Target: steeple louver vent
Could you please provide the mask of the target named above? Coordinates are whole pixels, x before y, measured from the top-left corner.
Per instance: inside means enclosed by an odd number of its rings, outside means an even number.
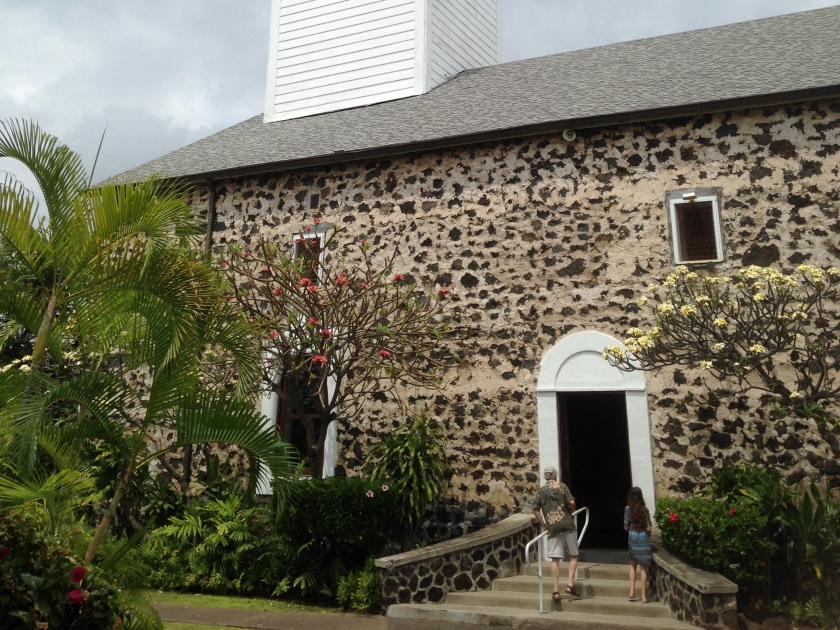
[[[265,122],[273,122],[366,105],[425,93],[461,71],[499,63],[500,52],[500,0],[273,0],[265,112]]]

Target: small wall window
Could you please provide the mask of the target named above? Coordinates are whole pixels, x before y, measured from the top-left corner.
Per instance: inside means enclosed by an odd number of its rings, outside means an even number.
[[[675,263],[686,263],[717,262],[723,260],[723,248],[718,200],[718,196],[713,194],[701,194],[697,191],[669,193],[668,203]]]

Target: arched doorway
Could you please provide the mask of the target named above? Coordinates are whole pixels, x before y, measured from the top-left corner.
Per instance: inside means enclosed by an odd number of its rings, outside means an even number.
[[[623,345],[611,336],[599,332],[589,331],[571,335],[557,343],[541,361],[537,389],[540,467],[541,473],[551,465],[558,469],[578,501],[578,507],[590,507],[590,527],[584,540],[584,547],[619,548],[627,545],[621,519],[627,490],[631,484],[642,488],[647,503],[653,513],[654,484],[645,377],[643,372],[624,372],[610,365],[602,356],[604,346]]]

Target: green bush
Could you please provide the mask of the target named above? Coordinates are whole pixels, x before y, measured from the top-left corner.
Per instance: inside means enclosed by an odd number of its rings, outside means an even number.
[[[121,613],[115,589],[103,580],[95,570],[89,572],[81,567],[81,563],[58,545],[45,539],[37,521],[24,514],[0,514],[0,609],[3,613],[3,630],[62,630],[73,629],[96,630],[111,630]]]
[[[372,447],[364,463],[371,480],[381,483],[390,483],[393,489],[399,496],[399,519],[404,530],[403,551],[414,548],[414,536],[420,520],[427,507],[436,505],[442,491],[449,479],[451,470],[444,446],[446,438],[441,424],[422,414],[413,417]]]
[[[194,500],[187,505],[182,516],[173,517],[138,547],[143,563],[155,568],[148,578],[148,586],[158,588],[281,595],[291,590],[303,595],[335,595],[342,579],[350,572],[361,569],[369,557],[379,555],[391,539],[397,512],[397,496],[384,485],[359,479],[303,479],[293,482],[290,498],[277,514],[264,507],[246,506],[242,494],[234,492],[223,498],[204,501]]]
[[[655,518],[661,530],[663,543],[666,548],[702,568],[717,572],[740,584],[767,584],[770,578],[770,562],[775,546],[767,537],[767,519],[756,510],[748,506],[732,507],[721,501],[711,501],[703,498],[681,499],[664,498],[657,501]]]
[[[286,548],[281,538],[272,529],[270,512],[266,508],[245,506],[242,494],[232,493],[226,497],[205,502],[195,499],[185,507],[183,515],[171,518],[169,524],[154,531],[150,537],[140,545],[138,550],[143,561],[154,569],[148,578],[148,585],[155,588],[180,589],[195,589],[222,592],[277,594],[286,590],[283,583]]]
[[[354,478],[302,479],[295,484],[294,497],[281,523],[282,531],[295,548],[305,546],[310,554],[326,559],[339,558],[348,569],[361,568],[369,557],[379,555],[393,536],[398,512],[397,502],[400,498],[387,484]]]
[[[337,590],[337,598],[340,605],[346,609],[351,609],[357,612],[371,614],[377,614],[381,612],[382,606],[381,586],[378,573],[374,563],[374,558],[370,558],[362,570],[351,572],[339,580]]]

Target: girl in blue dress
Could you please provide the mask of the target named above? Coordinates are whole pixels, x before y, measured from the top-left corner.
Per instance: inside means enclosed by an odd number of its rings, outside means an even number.
[[[652,565],[653,561],[650,539],[650,534],[652,525],[649,512],[645,505],[641,489],[633,486],[628,493],[628,504],[625,508],[624,517],[624,528],[628,533],[628,540],[630,560],[630,589],[629,600],[635,601],[635,593],[636,571],[638,565],[641,571],[641,598],[643,603],[648,603],[647,590],[648,568]]]

